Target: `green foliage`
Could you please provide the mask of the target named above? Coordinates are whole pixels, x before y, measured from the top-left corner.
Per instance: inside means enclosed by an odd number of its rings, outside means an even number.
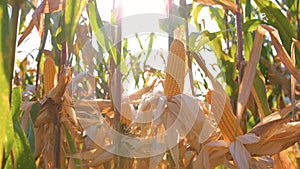
[[[290,53],[292,38],[295,38],[296,36],[296,32],[288,20],[286,16],[283,15],[280,8],[279,8],[270,0],[260,1],[262,0],[255,0],[255,2],[261,12],[262,13],[266,15],[266,22],[271,25],[277,29],[281,38],[283,44],[286,50]]]
[[[76,29],[79,20],[82,12],[88,1],[89,0],[83,0],[79,1],[75,0],[66,0],[65,19],[65,31],[69,48],[69,50],[73,48],[70,46],[72,46]]]
[[[14,135],[12,125],[12,117],[10,113],[10,103],[9,99],[10,93],[10,83],[11,79],[10,64],[11,59],[9,56],[10,49],[9,45],[9,19],[7,7],[7,0],[2,0],[0,3],[0,79],[1,83],[0,98],[0,105],[1,109],[0,116],[1,125],[0,130],[0,166],[4,166],[7,168],[9,168],[11,160],[11,157],[9,157],[12,147],[14,139],[13,137]]]

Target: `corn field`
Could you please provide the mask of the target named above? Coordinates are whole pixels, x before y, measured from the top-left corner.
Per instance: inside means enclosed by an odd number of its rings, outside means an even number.
[[[63,168],[90,169],[116,169],[120,168],[137,169],[199,169],[224,168],[237,169],[259,168],[292,169],[299,168],[300,150],[300,12],[300,0],[165,0],[162,4],[163,14],[145,13],[125,17],[123,9],[131,4],[125,0],[0,0],[0,124],[0,166],[4,169]],[[109,20],[104,19],[103,10],[109,11]],[[209,18],[213,21],[216,31],[212,31]],[[142,5],[135,8],[147,9],[147,5]],[[208,13],[209,19],[203,16],[203,10]],[[153,2],[142,0],[140,2],[149,4]]]

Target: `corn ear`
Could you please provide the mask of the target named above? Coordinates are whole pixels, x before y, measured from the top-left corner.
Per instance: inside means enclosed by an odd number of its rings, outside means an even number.
[[[171,44],[170,49],[170,53],[168,57],[168,59],[166,71],[166,75],[164,87],[164,94],[171,97],[182,93],[183,91],[184,84],[185,68],[185,51],[184,44],[179,40],[175,39]]]
[[[225,141],[227,141],[231,142],[235,141],[235,137],[237,136],[244,135],[240,126],[238,126],[237,130],[235,125],[236,123],[236,116],[235,116],[231,107],[230,101],[228,97],[226,97],[226,101],[224,107],[223,113],[220,120],[218,124],[221,133],[224,138]],[[212,92],[215,92],[211,90],[209,90],[206,96],[206,99],[209,104],[211,104],[212,100]]]
[[[44,62],[44,96],[46,96],[53,87],[54,87],[56,75],[56,70],[55,63],[53,59],[49,57],[46,57],[45,61]]]

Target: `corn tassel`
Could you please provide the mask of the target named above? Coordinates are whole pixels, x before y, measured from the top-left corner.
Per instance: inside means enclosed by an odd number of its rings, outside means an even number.
[[[164,87],[164,94],[171,97],[182,93],[183,91],[184,86],[185,68],[185,51],[184,44],[179,40],[175,39],[171,44],[170,49],[170,53],[168,57],[168,59],[166,71],[166,75]]]
[[[44,62],[44,95],[45,97],[54,86],[56,75],[56,70],[55,63],[53,59],[49,57],[46,57],[46,58]]]

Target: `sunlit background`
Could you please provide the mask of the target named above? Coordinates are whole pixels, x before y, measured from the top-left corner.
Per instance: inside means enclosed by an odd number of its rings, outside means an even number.
[[[159,19],[165,19],[162,17],[167,17],[167,1],[157,0],[147,1],[149,0],[126,0],[121,4],[123,21],[122,26],[122,37],[128,39],[128,48],[132,55],[137,54],[141,51],[140,45],[135,36],[135,33],[138,33],[141,42],[144,43],[144,47],[146,47],[149,40],[149,36],[151,32],[141,32],[138,30],[148,29],[152,31],[156,29],[161,32],[155,32],[155,38],[153,44],[152,51],[148,60],[147,65],[158,70],[164,70],[165,66],[164,60],[167,58],[168,52],[168,34],[159,29]],[[21,45],[17,47],[17,57],[20,62],[27,56],[31,64],[30,67],[35,68],[36,64],[34,59],[37,55],[39,50],[40,38],[36,28],[34,28],[30,35],[27,37]],[[106,0],[97,0],[98,10],[103,21],[110,22],[114,16],[120,5],[118,1]],[[219,27],[210,15],[208,7],[204,7],[201,11],[198,18],[198,23],[201,24],[202,30],[208,30],[211,32],[215,32],[220,31]],[[214,76],[217,76],[220,70],[216,65],[217,61],[212,51],[206,50],[202,50],[201,54],[205,61],[209,69]],[[132,73],[131,72],[124,81],[124,94],[126,95],[132,93],[135,89],[135,85],[132,81]],[[46,43],[45,49],[52,51],[51,38],[49,33]],[[185,82],[185,93],[190,93],[191,92],[189,88],[190,82],[187,74]],[[202,79],[196,67],[193,67],[193,74],[196,79]],[[189,22],[189,32],[196,31],[193,19]],[[31,14],[27,15],[25,26],[28,25],[31,18],[32,11]],[[145,15],[152,17],[153,16],[158,18],[151,18],[144,20],[139,19],[135,22],[136,18],[145,18]],[[88,18],[85,10],[82,19]],[[187,3],[188,4],[193,2],[188,0]],[[135,28],[138,32],[133,32]],[[142,86],[142,81],[140,81],[140,86]],[[179,1],[175,1],[178,5]],[[151,29],[147,28],[151,26]],[[141,59],[145,59],[142,56]]]

